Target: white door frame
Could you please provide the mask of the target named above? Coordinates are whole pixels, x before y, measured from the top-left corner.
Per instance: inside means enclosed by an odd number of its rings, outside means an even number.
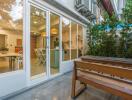
[[[51,24],[50,19],[50,15],[51,13],[56,15],[59,16],[60,20],[59,18],[59,59],[58,57],[59,61],[59,72],[53,75],[51,73],[51,69],[49,69],[50,70],[49,73],[49,77],[53,77],[58,75],[59,73],[60,75],[60,66],[61,62],[60,64],[61,60],[61,56],[62,58],[61,53],[61,46],[62,48],[61,41],[61,29],[62,25],[61,22],[61,18],[60,14],[57,13],[53,11],[49,11],[49,30],[48,28],[49,32],[49,37],[48,35],[49,39],[49,43],[48,41],[49,45],[49,67],[51,68],[50,63],[50,50],[51,52],[50,47],[50,22]]]
[[[28,33],[26,37],[27,46],[28,45],[29,45],[26,49],[27,53],[26,54],[27,56],[25,57],[29,60],[27,60],[26,68],[27,80],[28,86],[32,86],[48,80],[60,75],[60,73],[54,74],[56,75],[51,75],[50,72],[50,10],[47,9],[41,5],[35,2],[31,1],[29,1],[28,3],[27,1],[27,6],[26,8],[28,9],[26,13],[27,17],[26,20],[27,18],[27,28],[28,26],[26,33]],[[36,79],[31,79],[31,68],[30,59],[31,61],[30,54],[30,16],[31,6],[32,6],[39,9],[44,11],[45,13],[46,11],[46,27],[47,25],[46,32],[46,45],[47,43],[46,50],[46,76],[38,77],[34,78]],[[62,17],[58,14],[54,12],[51,12],[57,15],[61,18]],[[61,56],[60,53],[59,56]],[[60,66],[59,67],[60,69]]]
[[[31,73],[31,65],[30,61],[31,63],[30,52],[30,48],[31,50],[30,45],[30,19],[31,21],[30,16],[31,6],[32,6],[41,10],[45,12],[46,14],[46,27],[48,23],[48,11],[47,11],[41,7],[36,4],[32,3],[33,2],[28,2],[27,5],[27,10],[28,8],[27,13],[28,17],[27,18],[27,28],[28,26],[27,33],[28,33],[26,38],[28,46],[26,50],[27,50],[27,53],[28,51],[26,58],[27,56],[28,61],[27,59],[27,67],[26,65],[27,71],[27,76],[28,84],[29,86],[37,84],[47,79],[48,77],[48,73],[49,75],[48,70],[48,66],[47,68],[48,64],[48,51],[47,53],[48,50],[46,45],[46,75],[43,75],[39,77],[34,78],[36,79],[33,78],[32,80]],[[47,34],[46,35],[48,35],[48,28],[46,28],[46,32]],[[46,37],[46,44],[48,40],[47,39],[48,39],[47,36]]]

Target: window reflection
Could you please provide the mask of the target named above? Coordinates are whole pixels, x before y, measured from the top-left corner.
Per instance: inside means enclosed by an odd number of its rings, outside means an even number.
[[[80,25],[78,25],[78,57],[82,56],[83,50],[83,27]]]
[[[23,5],[23,0],[0,0],[0,73],[2,73],[10,71],[18,70],[23,68],[23,43],[22,45],[23,37]]]
[[[65,18],[63,18],[62,21],[62,59],[63,61],[68,60],[70,60],[70,20],[69,20]]]
[[[71,59],[76,59],[77,57],[77,24],[75,22],[71,22]]]

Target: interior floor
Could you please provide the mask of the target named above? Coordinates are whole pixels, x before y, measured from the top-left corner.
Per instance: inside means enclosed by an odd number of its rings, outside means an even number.
[[[36,76],[34,75],[42,74],[46,72],[46,68],[44,64],[38,64],[37,60],[36,59],[32,59],[31,62],[31,66],[32,64],[31,69],[31,76]],[[14,68],[10,68],[9,65],[9,59],[0,59],[0,73],[10,72],[13,71],[18,70],[18,69],[16,61],[15,64]],[[52,75],[55,74],[59,73],[59,67],[51,67],[51,73]],[[22,69],[22,67],[23,69],[22,64],[19,69]]]
[[[15,62],[15,66],[14,67],[10,67],[9,64],[9,59],[7,58],[0,58],[0,73],[2,73],[14,71],[20,69],[24,68],[22,67],[24,66],[20,65],[19,68],[18,68],[17,64],[18,65],[16,61]]]

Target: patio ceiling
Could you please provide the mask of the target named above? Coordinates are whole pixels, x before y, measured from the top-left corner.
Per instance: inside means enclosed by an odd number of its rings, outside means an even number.
[[[78,13],[73,11],[66,7],[57,2],[58,1],[52,0],[42,0],[44,1],[55,7],[68,15],[69,15],[76,19],[85,24],[89,24],[91,22],[89,20],[82,16]]]

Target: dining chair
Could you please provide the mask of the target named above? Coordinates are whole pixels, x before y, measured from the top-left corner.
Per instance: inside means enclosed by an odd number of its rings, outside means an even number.
[[[39,49],[35,49],[35,53],[37,57],[37,63],[39,64],[43,63],[42,62],[41,54]]]
[[[17,66],[19,70],[21,68],[19,67],[23,64],[23,60],[22,51],[20,51],[17,53],[22,55],[20,56],[19,56],[16,58],[17,62]]]
[[[38,50],[40,50],[41,56],[41,60],[44,65],[46,62],[46,53],[45,49],[41,48]]]

